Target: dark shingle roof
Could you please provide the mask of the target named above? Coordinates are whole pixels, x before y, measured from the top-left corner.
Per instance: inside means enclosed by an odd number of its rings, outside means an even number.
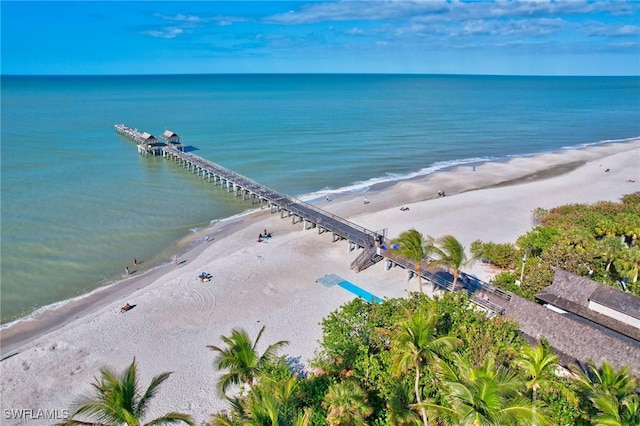
[[[621,334],[636,340],[640,343],[640,329],[629,324],[617,320],[613,318],[568,300],[562,298],[556,295],[540,293],[536,297],[542,301],[595,323]]]
[[[637,319],[640,319],[640,298],[633,295],[611,287],[600,285],[590,296],[590,300],[599,304],[603,305]]]
[[[555,275],[553,283],[539,293],[545,293],[552,294],[582,306],[587,307],[590,296],[600,284],[587,278],[573,274],[559,268],[554,268]]]
[[[520,332],[537,339],[544,337],[556,351],[569,355],[579,361],[593,360],[598,365],[605,361],[617,368],[628,365],[636,375],[640,373],[640,342],[635,341],[604,332],[588,322],[579,321],[570,315],[557,313],[543,306],[513,294],[506,311],[505,316],[514,320],[519,323]]]
[[[634,318],[640,318],[640,298],[581,276],[576,275],[558,268],[554,268],[555,276],[552,284],[536,295],[537,299],[584,318],[639,341],[640,341],[640,328],[623,322],[589,308],[589,301],[593,301]]]

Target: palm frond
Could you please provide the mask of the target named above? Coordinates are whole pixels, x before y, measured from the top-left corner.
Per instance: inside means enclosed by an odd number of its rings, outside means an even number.
[[[147,426],[173,424],[183,423],[192,426],[196,425],[194,421],[190,415],[174,412],[170,412],[161,417],[155,419],[145,424]]]
[[[149,401],[158,393],[159,387],[164,381],[168,379],[172,372],[165,372],[152,378],[151,382],[144,394],[139,400],[136,407],[136,412],[142,417],[146,411]]]
[[[136,358],[123,373],[119,375],[104,367],[100,369],[101,376],[92,383],[95,393],[94,398],[87,398],[76,407],[70,419],[60,423],[67,425],[95,424],[100,425],[139,425],[146,409],[149,401],[156,393],[160,385],[169,377],[170,373],[163,373],[153,378],[151,383],[144,395],[140,396],[137,374]],[[189,415],[172,412],[156,420],[150,424],[166,424],[181,421],[188,424],[193,424]],[[88,417],[88,420],[79,419],[78,416]]]

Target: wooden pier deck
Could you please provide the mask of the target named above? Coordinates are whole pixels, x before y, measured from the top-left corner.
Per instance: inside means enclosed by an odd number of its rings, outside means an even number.
[[[273,190],[231,170],[196,155],[168,147],[163,150],[164,156],[213,183],[254,203],[259,202],[262,207],[267,207],[280,212],[282,217],[288,216],[292,217],[292,223],[303,222],[305,229],[316,227],[321,232],[332,232],[335,240],[348,240],[350,251],[357,248],[364,249],[352,263],[351,267],[357,271],[364,269],[383,259],[387,259],[388,269],[392,266],[401,266],[416,275],[415,265],[408,260],[392,255],[389,251],[381,252],[377,249],[385,242],[384,235],[364,228],[331,213]],[[491,315],[503,314],[505,310],[504,306],[511,299],[510,294],[482,281],[469,278],[465,283],[460,279],[456,291],[464,291],[469,294],[471,302],[484,309]],[[421,275],[424,280],[440,290],[451,291],[453,276],[445,271],[422,268]],[[488,294],[492,295],[492,300],[485,299]]]
[[[213,183],[245,200],[250,200],[252,204],[259,203],[261,208],[270,208],[272,213],[280,212],[282,218],[291,217],[293,223],[303,223],[304,229],[317,228],[319,233],[329,232],[333,233],[333,241],[347,240],[349,252],[359,248],[364,249],[351,264],[351,268],[358,272],[384,259],[387,261],[387,270],[393,266],[399,266],[407,270],[413,277],[416,273],[415,266],[411,261],[395,256],[389,251],[381,251],[380,247],[385,245],[385,231],[377,232],[367,229],[313,205],[278,192],[242,175],[204,158],[183,150],[182,145],[162,144],[156,149],[153,145],[152,155],[160,155]],[[466,288],[460,281],[455,291],[467,291],[472,302],[492,315],[503,314],[505,310],[503,305],[508,304],[511,295],[474,278],[472,288],[465,282]],[[421,267],[421,275],[424,280],[440,290],[450,291],[453,281],[452,275],[443,270],[431,270]],[[138,152],[142,155],[148,155],[145,146],[151,135],[123,125],[115,125],[116,132],[138,143]],[[490,301],[482,297],[488,293],[498,296]]]
[[[373,231],[369,230],[312,205],[280,193],[235,172],[199,156],[170,147],[164,147],[163,156],[212,182],[243,198],[243,200],[249,199],[253,203],[260,203],[262,208],[267,207],[275,211],[281,212],[281,217],[290,216],[293,223],[303,222],[305,229],[316,228],[321,232],[332,232],[335,241],[346,240],[350,243],[349,249],[374,247],[376,242],[380,240],[381,235]]]

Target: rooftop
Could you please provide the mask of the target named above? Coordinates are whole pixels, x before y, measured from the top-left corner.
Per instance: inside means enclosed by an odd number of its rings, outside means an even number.
[[[555,268],[555,276],[552,284],[536,295],[537,299],[617,332],[634,339],[640,342],[640,328],[631,325],[589,308],[589,302],[592,301],[633,318],[640,318],[640,298],[609,286],[599,283],[588,278],[576,275],[559,268]]]
[[[556,312],[542,305],[514,295],[505,309],[505,316],[513,319],[519,323],[521,332],[528,338],[539,339],[543,337],[547,339],[556,352],[561,353],[566,363],[591,360],[598,364],[606,361],[618,368],[626,365],[630,366],[634,374],[640,374],[640,329],[588,308],[590,300],[635,318],[640,314],[640,298],[581,276],[556,268],[554,282],[535,296],[538,300],[561,309],[567,313]]]

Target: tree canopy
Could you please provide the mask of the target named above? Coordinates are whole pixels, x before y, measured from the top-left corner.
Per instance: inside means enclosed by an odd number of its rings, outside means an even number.
[[[553,282],[552,266],[556,266],[575,274],[584,276],[631,293],[640,297],[640,245],[637,238],[640,233],[640,192],[623,196],[620,202],[599,202],[592,205],[577,204],[560,206],[544,212],[537,210],[536,215],[537,226],[517,239],[516,244],[497,244],[490,242],[475,241],[471,246],[472,255],[499,268],[503,271],[495,277],[494,284],[502,288],[533,300],[535,294]]]
[[[311,425],[343,424],[348,425],[445,425],[476,424],[496,425],[513,424],[559,424],[590,425],[594,419],[621,424],[640,415],[637,402],[638,382],[628,369],[614,370],[607,365],[589,367],[581,379],[570,379],[568,375],[558,375],[558,358],[544,340],[532,346],[519,335],[516,323],[498,317],[490,318],[470,305],[466,294],[448,293],[432,299],[417,291],[407,298],[386,300],[379,304],[370,304],[360,299],[345,304],[322,321],[323,339],[312,363],[315,370],[305,378],[292,373],[283,357],[273,360],[270,368],[262,369],[248,395],[230,402],[230,414],[216,415],[214,425],[287,425],[304,418]],[[255,407],[256,401],[262,401],[263,406],[272,408],[274,422],[259,421],[259,411]],[[276,391],[284,386],[290,392]]]

